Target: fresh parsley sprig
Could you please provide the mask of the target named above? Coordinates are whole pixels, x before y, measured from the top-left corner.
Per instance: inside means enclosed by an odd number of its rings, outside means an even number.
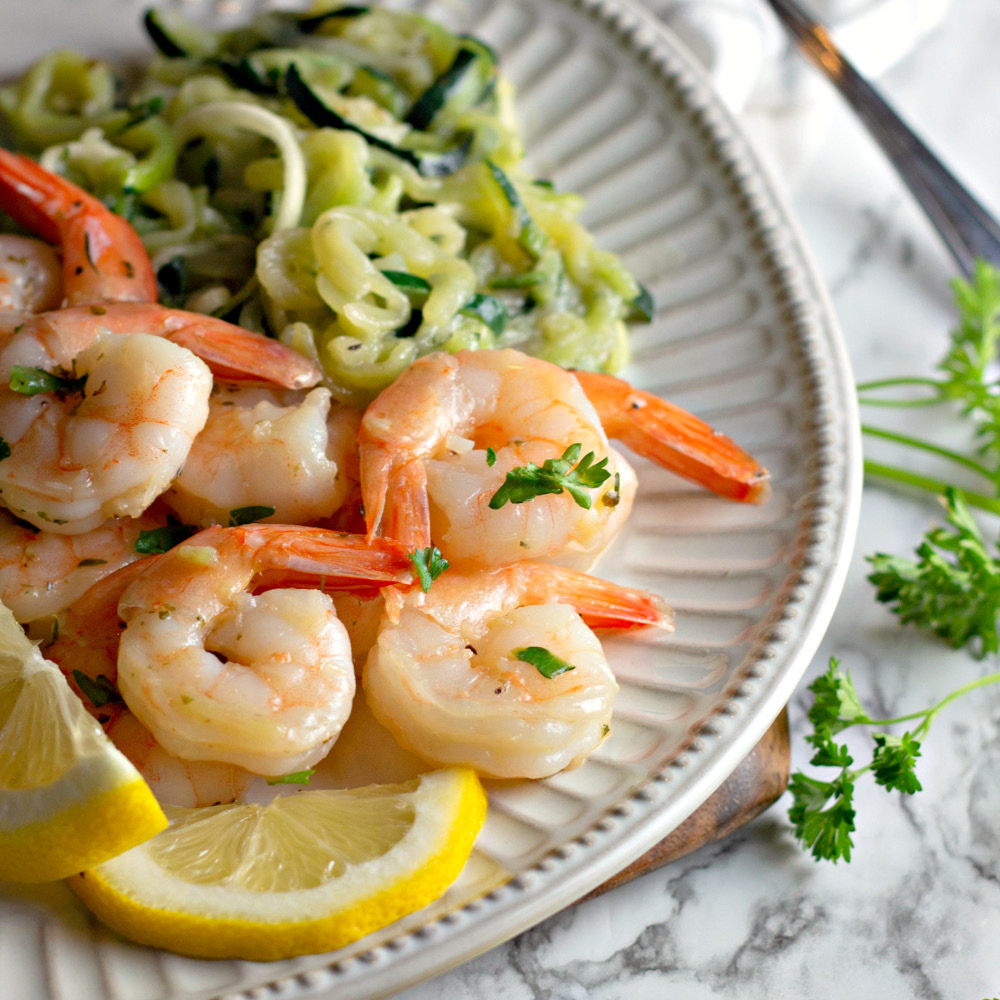
[[[948,525],[929,529],[916,551],[917,560],[881,553],[867,557],[873,569],[868,579],[876,588],[876,599],[890,606],[903,622],[929,629],[957,649],[977,640],[979,657],[1000,651],[997,622],[1000,611],[1000,561],[988,552],[980,530],[957,489],[947,488],[943,499]]]
[[[827,780],[798,771],[791,776],[788,787],[793,799],[788,814],[796,837],[817,859],[850,861],[855,829],[854,793],[856,780],[870,770],[876,783],[888,790],[910,795],[922,789],[915,770],[923,741],[935,717],[950,703],[975,689],[1000,681],[1000,673],[989,674],[959,687],[931,707],[889,719],[873,719],[865,712],[849,673],[840,670],[838,660],[831,658],[828,669],[808,687],[815,697],[807,715],[814,729],[806,738],[815,751],[809,763],[814,767],[835,768],[835,773]],[[899,736],[879,731],[871,732],[873,748],[870,762],[856,769],[848,747],[833,738],[842,732],[854,726],[885,727],[918,721],[918,725]]]
[[[964,491],[968,504],[1000,514],[1000,379],[995,378],[1000,334],[1000,271],[985,261],[977,260],[971,281],[956,279],[952,285],[959,322],[951,333],[949,349],[938,365],[939,377],[897,377],[862,383],[856,386],[862,406],[895,407],[922,407],[957,402],[960,417],[971,422],[978,445],[973,454],[964,454],[934,442],[864,423],[862,429],[866,435],[935,455],[973,472],[989,485],[990,492]],[[949,482],[915,472],[910,468],[865,459],[866,474],[879,479],[939,494],[948,487]],[[907,399],[886,398],[878,394],[883,390],[897,391],[901,388],[917,390],[917,394]]]
[[[589,491],[602,485],[612,475],[607,470],[608,456],[595,463],[595,453],[589,452],[581,458],[582,444],[576,443],[569,446],[559,459],[547,459],[541,467],[532,462],[522,467],[516,467],[508,472],[504,483],[491,498],[488,506],[492,509],[501,509],[507,502],[519,504],[547,494],[569,493],[577,504],[584,509],[591,509],[593,501]]]

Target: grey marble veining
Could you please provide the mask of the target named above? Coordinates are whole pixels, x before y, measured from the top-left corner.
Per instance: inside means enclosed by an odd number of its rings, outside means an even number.
[[[890,795],[866,781],[858,781],[856,848],[850,865],[816,864],[795,845],[785,813],[787,798],[733,837],[595,900],[577,906],[457,969],[398,995],[403,1000],[615,1000],[741,998],[816,1000],[980,1000],[1000,996],[1000,685],[976,692],[945,710],[930,732],[918,770],[925,790],[911,798]],[[793,204],[832,295],[858,380],[928,371],[945,349],[952,315],[948,286],[952,266],[932,231],[875,147],[839,102],[833,102],[827,139],[791,193]],[[874,602],[864,555],[878,550],[909,554],[935,513],[933,505],[869,485],[865,494],[858,543],[843,598],[806,684],[833,655],[851,672],[865,705],[889,715],[927,706],[958,685],[997,668],[996,658],[980,662],[895,625],[895,619]],[[954,7],[942,28],[880,82],[886,93],[991,208],[1000,209],[1000,130],[990,126],[1000,105],[1000,7],[992,0],[963,0]],[[790,705],[794,767],[805,766],[808,694],[802,686]]]

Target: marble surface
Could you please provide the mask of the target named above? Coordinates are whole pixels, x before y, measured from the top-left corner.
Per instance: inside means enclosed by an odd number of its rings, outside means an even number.
[[[788,797],[734,836],[611,893],[563,912],[512,941],[444,975],[398,994],[399,1000],[523,1000],[609,1000],[755,998],[978,1000],[1000,996],[1000,731],[1000,685],[971,694],[937,718],[917,770],[925,790],[910,799],[888,794],[863,780],[858,783],[856,850],[851,864],[816,863],[794,843],[786,816]],[[832,294],[858,380],[928,371],[945,350],[953,315],[948,284],[954,270],[938,239],[869,138],[839,101],[826,101],[816,111],[829,116],[826,138],[796,179],[790,195],[810,247]],[[867,485],[858,543],[842,599],[815,664],[790,706],[794,768],[808,761],[805,684],[835,655],[851,672],[865,705],[888,716],[924,707],[967,680],[997,668],[897,626],[893,617],[874,601],[863,556],[877,550],[909,555],[936,511],[935,505]],[[879,81],[883,91],[996,215],[1000,213],[1000,131],[989,125],[1000,102],[1000,9],[994,0],[964,0],[954,6],[940,28]],[[1000,524],[983,520],[988,533],[995,534]]]

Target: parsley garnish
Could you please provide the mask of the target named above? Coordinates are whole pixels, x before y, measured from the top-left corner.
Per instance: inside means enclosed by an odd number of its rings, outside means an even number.
[[[488,467],[494,466],[497,460],[497,456],[495,451],[492,447],[487,447],[485,453],[486,460]]]
[[[94,680],[78,670],[73,670],[72,675],[81,692],[91,701],[95,708],[100,708],[108,704],[122,703],[123,701],[115,685],[103,674],[98,675]]]
[[[258,521],[275,514],[275,507],[256,505],[258,506],[249,506],[233,509],[229,512],[230,518],[229,523],[229,527],[235,527],[244,525]]]
[[[922,789],[915,772],[916,759],[921,756],[921,745],[934,718],[946,705],[974,689],[1000,681],[1000,672],[988,675],[961,686],[931,707],[889,719],[873,719],[864,710],[849,674],[839,670],[839,662],[832,657],[827,670],[809,686],[816,699],[807,714],[814,731],[806,737],[815,750],[810,762],[812,766],[838,769],[828,781],[798,771],[790,777],[789,788],[793,801],[788,813],[796,836],[817,859],[850,861],[855,821],[853,798],[856,779],[870,770],[876,783],[888,790],[910,795]],[[883,727],[920,720],[915,728],[898,736],[879,731],[871,733],[874,747],[870,763],[853,769],[854,760],[846,746],[833,739],[838,733],[855,726]]]
[[[540,467],[530,461],[527,466],[515,468],[508,472],[504,483],[491,499],[489,505],[491,509],[500,509],[508,502],[519,504],[543,495],[568,492],[579,506],[589,510],[592,505],[592,498],[586,490],[598,487],[612,475],[606,469],[608,457],[594,464],[595,453],[589,452],[576,463],[582,449],[582,444],[577,443],[567,447],[560,459],[547,459]]]
[[[450,565],[436,546],[429,546],[423,549],[417,549],[409,554],[409,559],[413,564],[419,579],[422,591],[428,592],[433,581],[437,579]]]
[[[513,655],[519,660],[535,667],[546,679],[551,679],[561,674],[575,669],[575,666],[560,658],[544,647],[532,646],[514,650]]]
[[[40,368],[12,364],[9,385],[12,390],[23,395],[33,395],[50,392],[60,396],[82,392],[86,382],[86,376],[75,378],[67,374],[56,374],[50,373]]]
[[[133,549],[140,554],[160,554],[165,552],[189,538],[199,530],[197,526],[183,524],[171,519],[167,526],[141,531]]]
[[[0,436],[0,461],[2,461],[10,456],[11,452],[10,446],[7,441]]]
[[[999,652],[997,618],[1000,613],[1000,562],[987,551],[981,534],[959,492],[949,487],[944,498],[947,522],[952,527],[933,527],[916,550],[917,561],[882,553],[867,557],[874,570],[867,579],[876,586],[878,600],[889,605],[899,616],[902,623],[911,623],[931,630],[956,649],[978,638],[978,656]]]
[[[267,779],[267,785],[292,784],[308,785],[312,776],[315,772],[315,769],[306,769],[301,771],[292,773],[276,778],[271,778]]]

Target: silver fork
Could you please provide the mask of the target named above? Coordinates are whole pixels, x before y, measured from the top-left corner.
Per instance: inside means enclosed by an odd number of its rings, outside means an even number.
[[[832,81],[888,157],[941,236],[965,277],[971,276],[975,258],[981,257],[1000,268],[1000,225],[961,184],[867,81],[835,47],[826,29],[814,20],[796,0],[767,0],[802,52]]]

